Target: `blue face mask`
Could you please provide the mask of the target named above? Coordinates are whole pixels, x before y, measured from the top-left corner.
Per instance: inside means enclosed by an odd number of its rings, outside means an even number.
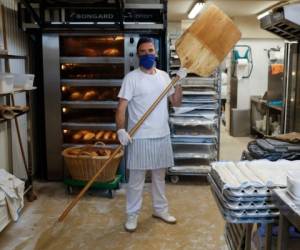
[[[147,55],[143,55],[139,57],[139,65],[146,69],[150,69],[154,66],[155,62],[155,60],[156,56],[153,54],[145,54]]]

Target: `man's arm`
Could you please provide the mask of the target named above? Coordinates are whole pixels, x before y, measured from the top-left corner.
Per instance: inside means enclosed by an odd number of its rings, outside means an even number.
[[[118,106],[116,112],[116,122],[117,130],[126,128],[125,127],[125,118],[126,110],[128,105],[128,101],[126,99],[120,98],[119,101]]]
[[[170,101],[172,106],[175,107],[179,107],[181,105],[182,99],[182,87],[180,85],[176,85],[175,87],[175,91],[174,94],[172,94],[169,98]]]

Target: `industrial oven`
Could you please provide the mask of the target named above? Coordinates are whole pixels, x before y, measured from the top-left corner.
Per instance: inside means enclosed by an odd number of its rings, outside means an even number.
[[[50,6],[39,12],[44,12],[44,27],[38,27],[41,31],[41,43],[43,59],[43,82],[45,129],[46,174],[48,180],[62,180],[67,174],[63,165],[62,150],[67,147],[78,145],[93,144],[99,140],[112,147],[116,147],[117,142],[115,119],[115,113],[118,101],[117,95],[121,86],[123,77],[130,71],[138,66],[138,59],[136,55],[136,47],[139,37],[146,36],[154,39],[157,52],[157,67],[166,71],[166,0],[153,0],[155,4],[150,1],[138,3],[126,3],[121,9],[91,7],[85,2],[83,8],[79,8],[78,3],[74,9],[71,1],[47,1]],[[21,27],[29,32],[36,32],[38,22],[26,23],[26,14]],[[52,2],[60,2],[60,5],[53,6]],[[123,172],[125,168],[123,160]],[[71,5],[65,6],[66,2]]]

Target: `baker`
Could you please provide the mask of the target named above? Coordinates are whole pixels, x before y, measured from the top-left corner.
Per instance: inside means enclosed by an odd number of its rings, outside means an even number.
[[[174,165],[170,136],[170,131],[168,123],[168,97],[172,106],[180,106],[182,97],[182,92],[180,84],[173,88],[169,92],[145,121],[132,138],[129,135],[126,129],[125,118],[126,111],[128,108],[128,131],[133,127],[163,91],[171,81],[169,75],[165,72],[156,68],[155,62],[156,52],[153,39],[145,37],[139,39],[137,46],[137,55],[139,59],[139,67],[126,75],[124,79],[118,96],[119,100],[116,116],[117,132],[118,138],[121,144],[127,147],[127,167],[129,170],[129,181],[127,187],[127,201],[126,206],[127,220],[125,224],[125,229],[131,232],[135,231],[137,227],[138,217],[142,204],[142,197],[146,171],[151,169],[152,175],[152,191],[153,217],[158,218],[167,223],[176,224],[176,218],[170,215],[168,208],[168,202],[165,193],[165,177],[166,169]],[[180,69],[177,73],[180,79],[186,77],[186,70]]]

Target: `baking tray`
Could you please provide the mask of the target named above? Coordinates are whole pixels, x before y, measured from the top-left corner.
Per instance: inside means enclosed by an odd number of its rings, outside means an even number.
[[[272,188],[276,188],[274,187],[270,187],[262,186],[264,187],[255,186],[251,186],[240,188],[224,188],[224,184],[218,174],[214,169],[213,170],[212,168],[211,175],[220,189],[223,193],[233,197],[259,197],[270,197]]]
[[[179,116],[175,117],[171,117],[170,116],[169,121],[171,125],[186,126],[200,126],[198,125],[207,126],[211,126],[217,124],[217,118],[196,117],[182,117]]]
[[[217,118],[218,117],[216,113],[216,112],[209,110],[203,110],[201,114],[195,115],[197,116],[187,114],[185,113],[181,114],[179,113],[170,113],[170,117],[187,117],[202,118],[210,120],[213,120]]]
[[[175,175],[176,173],[185,174],[207,174],[210,172],[211,168],[209,165],[189,166],[187,165],[183,165],[181,166],[176,166],[168,168],[168,174]]]
[[[206,144],[186,143],[188,144],[175,142],[172,144],[174,154],[194,154],[205,153],[203,154],[213,155],[213,157],[216,157],[216,145],[214,144]]]
[[[216,145],[217,142],[215,137],[196,137],[197,140],[190,140],[195,137],[175,136],[174,138],[173,134],[171,137],[172,143],[177,143],[194,144],[212,144]]]
[[[262,209],[263,210],[274,209],[277,207],[270,201],[272,200],[266,201],[257,200],[253,199],[252,201],[237,201],[226,199],[227,198],[223,195],[222,195],[221,191],[210,175],[208,178],[212,188],[226,209],[234,210],[238,211],[243,210],[258,210]]]
[[[251,213],[249,211],[239,212],[235,212],[237,211],[227,209],[224,207],[214,191],[212,187],[211,188],[212,192],[219,209],[224,218],[227,222],[234,223],[271,223],[275,222],[278,218],[279,214],[279,211],[265,210],[258,210],[259,212],[253,211],[255,212]]]
[[[187,95],[183,95],[182,99],[182,103],[216,103],[217,101],[217,99],[213,97],[213,98],[211,97],[205,98],[201,96],[195,96]]]

